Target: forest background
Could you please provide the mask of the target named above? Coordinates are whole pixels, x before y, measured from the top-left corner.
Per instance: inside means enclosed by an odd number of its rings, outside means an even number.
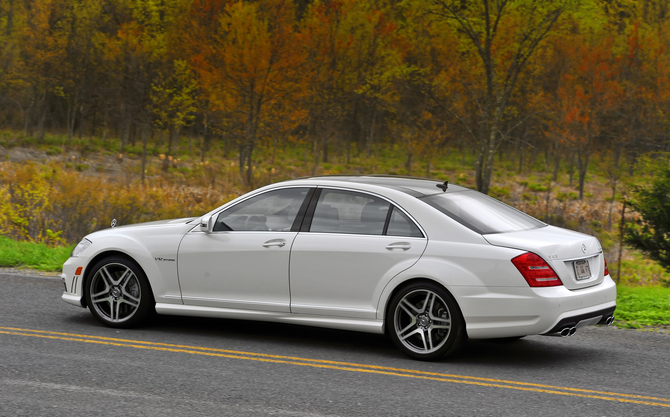
[[[670,113],[670,0],[595,0],[261,0],[0,0],[0,129],[0,188],[0,233],[8,238],[59,246],[75,244],[84,234],[107,226],[113,217],[123,224],[160,218],[199,215],[253,187],[287,178],[314,174],[375,173],[425,176],[471,186],[553,224],[596,235],[603,242],[612,275],[625,284],[668,285],[670,274],[638,252],[620,245],[620,224],[636,220],[636,213],[622,215],[627,183],[644,183],[654,175],[654,164],[668,162]]]

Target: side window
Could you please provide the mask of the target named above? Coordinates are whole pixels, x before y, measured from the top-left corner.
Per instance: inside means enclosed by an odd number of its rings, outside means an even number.
[[[386,235],[390,236],[413,237],[423,238],[423,234],[413,221],[412,221],[401,211],[394,207],[391,216]]]
[[[388,212],[391,204],[373,196],[354,192],[323,189],[316,205],[310,229],[311,232],[355,234],[382,235]]]
[[[308,188],[288,188],[267,192],[248,199],[225,210],[219,214],[213,230],[218,231],[290,231],[299,210],[309,190]]]

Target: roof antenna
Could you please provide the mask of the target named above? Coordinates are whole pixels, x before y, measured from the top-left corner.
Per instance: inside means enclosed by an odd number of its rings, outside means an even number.
[[[442,189],[443,192],[447,192],[446,191],[448,187],[448,181],[446,181],[442,184],[436,184],[436,187]]]

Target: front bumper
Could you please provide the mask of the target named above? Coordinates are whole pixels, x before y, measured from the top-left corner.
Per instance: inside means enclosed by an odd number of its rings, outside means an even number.
[[[63,271],[60,276],[62,278],[64,286],[64,291],[62,295],[62,300],[70,304],[80,307],[86,307],[83,298],[83,284],[85,271],[81,265],[82,261],[78,258],[69,258],[63,266]]]

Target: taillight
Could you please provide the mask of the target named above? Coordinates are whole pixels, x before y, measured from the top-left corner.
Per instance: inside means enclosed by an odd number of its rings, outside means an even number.
[[[544,287],[559,286],[563,284],[553,269],[539,256],[531,252],[529,252],[516,257],[511,260],[531,287]]]
[[[603,256],[604,264],[604,274],[605,276],[609,275],[609,272],[606,259]]]

